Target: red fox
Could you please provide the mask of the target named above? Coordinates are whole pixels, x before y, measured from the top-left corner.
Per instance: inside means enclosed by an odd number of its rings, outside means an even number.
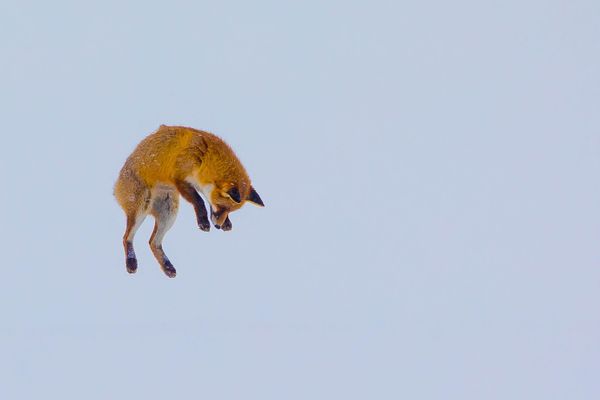
[[[114,195],[126,214],[126,228],[123,240],[126,257],[126,270],[133,275],[137,269],[137,260],[133,246],[134,235],[147,215],[151,214],[155,219],[155,226],[149,242],[152,251],[165,274],[172,278],[176,276],[176,271],[163,250],[162,241],[164,236],[174,223],[178,209],[179,194],[193,206],[199,228],[207,232],[211,229],[204,203],[198,192],[202,193],[210,205],[212,222],[217,229],[228,231],[233,227],[228,215],[247,202],[263,207],[264,203],[252,185],[245,169],[231,148],[220,138],[210,133],[186,127],[161,125],[158,130],[141,141],[133,152],[127,159],[114,186]]]

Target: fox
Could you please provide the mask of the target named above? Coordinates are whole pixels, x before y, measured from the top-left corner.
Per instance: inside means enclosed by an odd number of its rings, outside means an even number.
[[[142,140],[126,160],[114,186],[114,196],[126,215],[126,227],[123,239],[125,254],[125,265],[128,273],[133,274],[137,271],[138,264],[133,245],[134,236],[142,223],[149,214],[154,217],[155,223],[149,242],[151,250],[165,275],[170,278],[176,277],[176,270],[164,251],[162,245],[163,238],[175,221],[179,205],[179,194],[193,206],[198,227],[205,232],[210,232],[210,221],[218,229],[229,232],[232,228],[232,223],[229,217],[230,213],[239,209],[246,203],[251,203],[260,207],[265,207],[262,199],[254,188],[244,167],[230,146],[219,137],[211,133],[189,127],[161,125],[158,129]],[[199,193],[208,201],[210,208],[210,220],[203,200]]]

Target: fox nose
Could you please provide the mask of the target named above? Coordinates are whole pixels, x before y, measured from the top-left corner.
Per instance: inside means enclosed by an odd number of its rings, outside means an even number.
[[[221,229],[221,226],[219,225],[215,225],[216,230],[217,229]]]

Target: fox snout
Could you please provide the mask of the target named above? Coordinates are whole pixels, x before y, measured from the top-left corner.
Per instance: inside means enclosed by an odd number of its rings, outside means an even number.
[[[228,216],[228,212],[225,210],[221,210],[219,211],[211,211],[211,220],[216,229],[220,229],[222,228]]]

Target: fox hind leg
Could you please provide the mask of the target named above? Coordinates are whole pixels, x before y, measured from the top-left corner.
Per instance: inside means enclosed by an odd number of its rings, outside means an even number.
[[[127,215],[127,221],[126,230],[123,239],[123,243],[126,256],[126,268],[131,275],[137,271],[137,260],[133,246],[133,241],[135,234],[146,217],[146,213],[140,213],[136,215]]]
[[[121,171],[114,188],[114,194],[118,202],[126,214],[127,221],[125,233],[123,237],[123,242],[126,258],[126,265],[128,273],[135,273],[137,269],[137,261],[133,246],[133,242],[135,234],[147,215],[150,202],[150,197],[151,193],[147,186],[128,168],[127,162]]]
[[[162,241],[166,233],[173,225],[175,221],[178,209],[178,205],[179,195],[174,191],[164,191],[156,195],[153,200],[151,213],[155,219],[155,224],[154,229],[149,241],[150,247],[155,257],[159,263],[163,271],[168,277],[173,278],[176,276],[176,270],[166,255],[162,247]]]

